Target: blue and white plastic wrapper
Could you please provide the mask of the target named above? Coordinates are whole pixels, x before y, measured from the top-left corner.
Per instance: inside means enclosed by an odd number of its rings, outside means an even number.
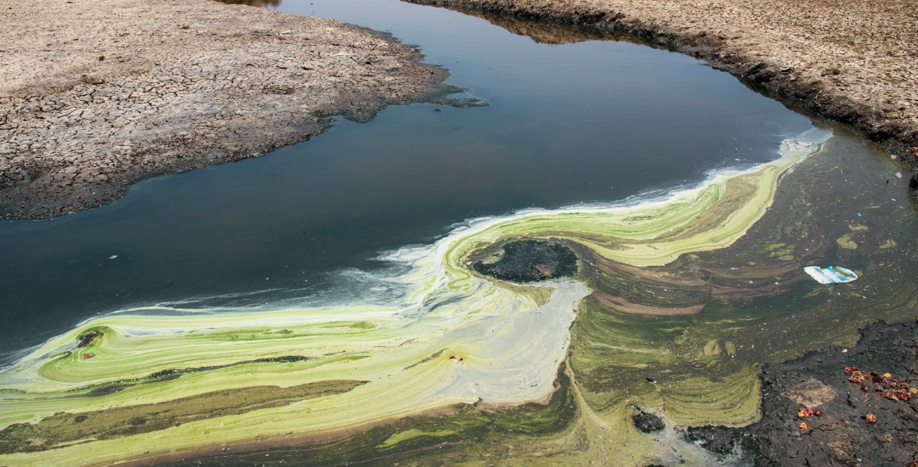
[[[817,266],[807,266],[803,270],[817,281],[822,284],[845,283],[854,281],[858,278],[857,274],[846,268],[839,266],[831,266],[826,268],[822,268]]]

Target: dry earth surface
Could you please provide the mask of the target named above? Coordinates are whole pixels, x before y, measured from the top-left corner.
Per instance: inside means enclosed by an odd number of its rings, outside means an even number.
[[[227,5],[209,0],[34,0],[0,3],[0,215],[7,218],[48,218],[107,203],[124,193],[129,184],[142,178],[253,156],[315,136],[327,128],[329,115],[342,114],[351,119],[366,120],[388,104],[402,104],[425,99],[440,87],[448,72],[422,63],[420,52],[385,35],[336,21],[283,14],[242,5]]]
[[[712,65],[764,86],[768,90],[786,98],[802,101],[811,111],[852,126],[864,135],[915,166],[918,143],[918,2],[911,0],[478,0],[405,0],[491,16],[492,22],[505,27],[508,19],[530,19],[579,26],[594,26],[604,30],[627,34],[652,44],[674,48],[706,58]],[[516,32],[540,39],[541,28],[516,24]]]

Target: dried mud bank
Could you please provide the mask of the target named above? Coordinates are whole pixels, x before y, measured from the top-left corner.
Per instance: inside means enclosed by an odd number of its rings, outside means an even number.
[[[735,0],[645,2],[637,0],[582,0],[567,2],[551,0],[405,0],[415,3],[439,6],[488,17],[491,21],[516,33],[551,42],[559,39],[542,28],[514,20],[531,20],[582,27],[594,27],[612,34],[626,34],[650,44],[675,49],[707,59],[713,66],[727,71],[781,97],[802,102],[812,112],[852,126],[869,139],[918,167],[918,103],[918,40],[913,26],[918,18],[918,3],[905,1],[865,2],[850,0],[835,2],[776,0],[739,1]]]
[[[421,63],[421,52],[386,35],[336,21],[291,15],[206,0],[90,0],[75,2],[63,0],[37,0],[27,3],[5,2],[0,23],[0,116],[0,216],[7,218],[48,218],[108,203],[123,194],[130,183],[147,177],[256,156],[279,147],[305,140],[327,129],[330,115],[340,114],[359,121],[368,120],[387,105],[424,101],[435,92],[445,92],[442,83],[448,71]]]

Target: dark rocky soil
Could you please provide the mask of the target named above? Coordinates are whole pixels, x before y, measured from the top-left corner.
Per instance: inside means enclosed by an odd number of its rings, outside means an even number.
[[[918,461],[918,398],[912,397],[907,400],[894,400],[888,396],[896,394],[892,382],[900,389],[918,385],[918,327],[914,324],[894,324],[878,323],[863,330],[861,339],[856,346],[846,349],[834,347],[788,362],[766,366],[762,373],[763,419],[754,425],[738,429],[722,427],[702,427],[689,429],[685,437],[720,455],[731,452],[737,447],[755,460],[757,466],[906,466],[909,462]],[[875,372],[884,382],[852,382],[851,367],[856,367],[865,375]],[[800,411],[807,408],[817,412],[811,415]],[[892,394],[884,394],[881,390],[890,390]]]
[[[701,427],[692,427],[686,430],[685,437],[688,441],[695,443],[704,448],[716,454],[723,455],[728,455],[737,452],[754,452],[756,446],[751,441],[751,437],[742,431],[737,429],[720,426],[705,426]]]
[[[478,261],[473,266],[475,271],[481,274],[512,282],[522,283],[576,276],[578,269],[577,256],[571,249],[561,244],[534,240],[519,240],[503,245],[503,253],[493,261],[489,262]]]

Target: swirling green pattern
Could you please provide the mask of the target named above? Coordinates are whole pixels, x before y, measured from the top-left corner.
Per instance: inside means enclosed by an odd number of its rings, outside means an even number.
[[[454,439],[479,440],[453,460],[458,464],[512,434],[511,425],[528,436],[543,435],[528,456],[541,452],[555,463],[601,459],[613,451],[599,440],[614,440],[616,463],[640,463],[661,451],[661,438],[640,434],[628,424],[632,403],[660,410],[672,425],[715,424],[741,425],[757,419],[757,370],[753,359],[729,360],[744,348],[692,320],[700,310],[725,316],[721,323],[748,331],[731,313],[728,293],[761,297],[765,289],[711,288],[688,263],[694,255],[729,249],[763,217],[773,203],[781,176],[820,148],[830,135],[822,130],[783,142],[778,160],[741,172],[717,174],[697,187],[677,191],[663,198],[626,204],[518,212],[510,216],[477,220],[429,246],[403,249],[388,259],[411,266],[411,272],[384,281],[404,292],[388,303],[343,300],[313,307],[281,307],[271,310],[133,309],[93,319],[29,352],[0,374],[0,465],[99,465],[122,461],[144,464],[215,452],[227,447],[251,448],[316,444],[350,438],[355,449],[380,455],[408,446]],[[561,242],[577,251],[582,266],[579,278],[522,286],[479,276],[470,268],[471,261],[509,241],[524,238]],[[652,383],[639,384],[651,368],[660,377]],[[684,457],[703,456],[689,446],[679,445]],[[574,451],[562,446],[586,439],[593,441]],[[448,415],[445,420],[431,427],[424,417]],[[796,268],[774,269],[777,276]]]

